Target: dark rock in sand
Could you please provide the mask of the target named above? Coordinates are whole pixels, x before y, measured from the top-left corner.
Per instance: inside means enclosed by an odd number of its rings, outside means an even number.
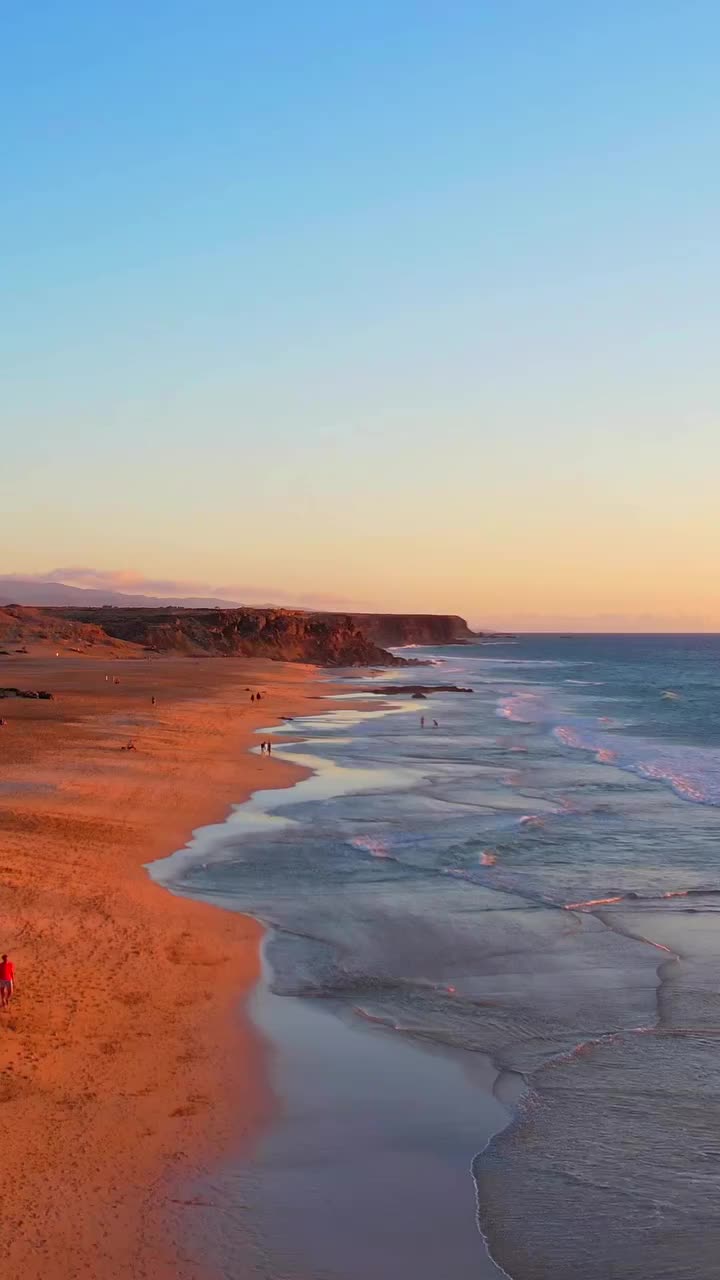
[[[15,687],[2,687],[0,690],[0,698],[8,698],[13,697],[29,699],[54,700],[54,695],[47,691],[25,690]]]

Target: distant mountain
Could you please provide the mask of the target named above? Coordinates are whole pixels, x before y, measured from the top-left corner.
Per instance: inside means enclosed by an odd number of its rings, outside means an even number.
[[[239,602],[213,597],[171,597],[165,598],[148,595],[117,592],[111,590],[79,587],[57,582],[25,580],[6,575],[0,575],[0,606],[12,604],[36,606],[87,606],[205,608],[226,608],[239,607]]]

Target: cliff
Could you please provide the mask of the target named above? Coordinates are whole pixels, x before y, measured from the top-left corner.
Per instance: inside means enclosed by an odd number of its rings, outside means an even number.
[[[367,638],[382,647],[413,644],[426,645],[445,645],[472,641],[476,637],[464,619],[455,615],[411,614],[351,614],[353,620]],[[339,615],[324,614],[318,615],[328,619]]]
[[[323,615],[278,608],[197,609],[108,607],[104,608],[49,608],[42,611],[45,615],[99,628],[107,635],[151,649],[189,654],[255,656],[288,661],[310,662],[328,666],[384,666],[401,664],[402,660],[394,657],[365,635],[354,617],[347,615]]]
[[[310,662],[327,666],[397,666],[404,661],[387,652],[385,647],[413,644],[439,645],[466,642],[475,638],[463,619],[452,615],[333,614],[278,608],[214,608],[75,606],[35,608],[12,606],[0,610],[0,644],[7,648],[26,643],[65,646],[85,653],[95,646],[150,650],[212,656],[257,656],[280,660]]]
[[[439,645],[467,643],[476,639],[499,638],[486,633],[473,633],[462,616],[434,614],[342,613],[267,605],[250,606],[218,598],[182,597],[165,599],[142,594],[134,595],[103,588],[79,587],[56,581],[24,580],[17,574],[0,575],[0,605],[21,606],[41,611],[50,609],[73,620],[84,618],[91,625],[104,625],[103,619],[112,623],[111,614],[121,612],[125,615],[138,610],[149,617],[152,612],[163,615],[162,634],[167,639],[167,619],[170,610],[198,616],[207,612],[230,613],[242,611],[248,620],[241,643],[246,644],[252,637],[255,627],[252,618],[302,617],[308,615],[327,623],[331,629],[324,636],[340,638],[340,632],[350,619],[366,639],[380,648],[410,645]],[[179,638],[185,651],[191,642],[184,626]],[[201,651],[208,651],[202,637],[196,634],[193,644],[199,641]],[[352,650],[355,642],[346,640]],[[285,643],[278,632],[279,644]],[[321,649],[326,640],[320,639]]]

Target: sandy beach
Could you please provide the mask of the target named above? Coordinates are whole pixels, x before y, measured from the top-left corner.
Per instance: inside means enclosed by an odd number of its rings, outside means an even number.
[[[209,1273],[201,1261],[181,1254],[168,1225],[173,1187],[202,1173],[206,1163],[233,1143],[253,1141],[273,1107],[260,1036],[242,1015],[240,999],[258,977],[260,927],[251,919],[173,896],[150,880],[143,865],[184,845],[195,827],[219,820],[257,787],[289,785],[303,775],[296,766],[249,753],[254,728],[317,706],[311,668],[258,661],[180,658],[108,659],[34,653],[1,659],[0,684],[51,690],[54,701],[4,699],[0,709],[7,722],[0,732],[0,950],[9,952],[16,965],[17,987],[11,1010],[0,1014],[0,1096],[3,1124],[3,1274],[10,1280],[71,1280],[75,1277],[194,1280]],[[261,704],[251,704],[249,689],[264,691]]]

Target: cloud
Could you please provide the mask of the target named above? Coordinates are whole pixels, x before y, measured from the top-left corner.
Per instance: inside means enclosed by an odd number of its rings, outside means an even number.
[[[153,578],[136,571],[128,569],[113,570],[81,566],[69,566],[52,569],[45,575],[34,575],[37,579],[81,587],[138,594],[149,594],[162,596],[193,595],[206,595],[223,596],[224,592],[220,589],[203,582],[187,580]]]

